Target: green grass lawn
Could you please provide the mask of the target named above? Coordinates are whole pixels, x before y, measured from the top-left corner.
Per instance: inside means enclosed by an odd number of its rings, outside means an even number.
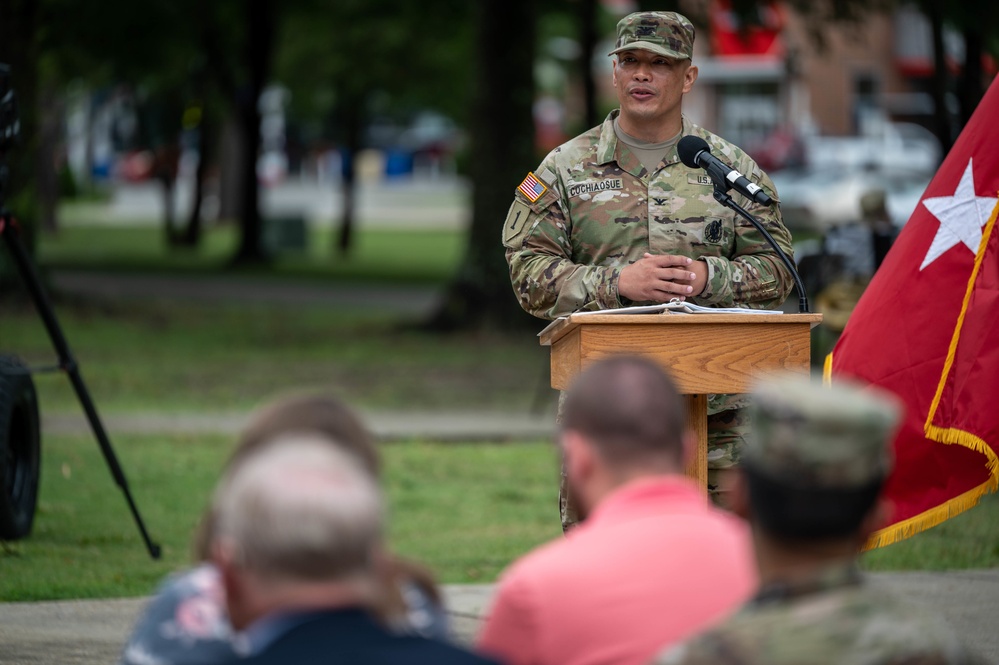
[[[114,483],[94,441],[88,436],[52,436],[45,439],[41,496],[33,533],[28,539],[0,546],[0,600],[114,597],[149,594],[166,573],[189,565],[189,539],[232,442],[225,437],[153,436],[119,436],[115,446],[135,499],[153,538],[163,546],[163,560],[149,559],[120,491]],[[395,551],[429,564],[444,583],[489,582],[511,559],[560,533],[556,509],[557,463],[554,449],[546,442],[510,444],[435,444],[416,442],[384,446],[386,490],[389,498],[390,544]]]
[[[189,565],[189,538],[233,441],[226,437],[165,435],[121,436],[114,443],[138,505],[154,539],[163,546],[163,561],[152,561],[146,553],[119,489],[115,485],[91,436],[47,436],[44,443],[42,490],[34,531],[28,539],[0,546],[0,600],[30,600],[141,595],[150,593],[166,573]],[[394,550],[428,564],[445,584],[491,582],[508,562],[540,543],[560,536],[556,506],[557,460],[549,442],[493,444],[442,444],[410,442],[383,446],[386,465],[384,483],[389,499],[390,543]],[[864,566],[873,570],[981,568],[999,566],[999,496],[989,494],[977,508],[905,541],[864,555]]]
[[[551,400],[544,373],[548,354],[532,334],[462,333],[443,335],[423,332],[391,313],[368,313],[324,307],[243,306],[161,302],[117,304],[57,303],[58,315],[95,400],[102,411],[182,410],[208,412],[247,409],[283,390],[309,388],[332,391],[358,406],[387,409],[528,409],[539,391]],[[50,363],[55,353],[32,307],[0,303],[0,348],[35,365]],[[43,373],[34,377],[45,412],[78,411],[76,399],[65,376]]]
[[[444,283],[453,276],[464,249],[465,236],[464,232],[432,229],[367,228],[362,225],[357,229],[353,248],[347,256],[341,255],[333,249],[334,241],[329,228],[315,229],[309,234],[306,251],[279,254],[270,265],[241,268],[235,274],[267,275],[273,278],[288,278],[401,283]],[[95,270],[118,272],[195,273],[233,272],[229,265],[237,244],[236,228],[231,224],[208,229],[198,249],[170,248],[165,244],[161,228],[145,224],[125,224],[113,226],[76,224],[64,226],[57,234],[41,234],[36,255],[39,264],[48,268]]]
[[[212,411],[248,408],[284,389],[312,388],[332,390],[357,405],[375,408],[528,408],[545,391],[547,352],[529,331],[513,335],[483,333],[442,335],[419,331],[417,323],[384,308],[215,304],[150,301],[87,301],[56,298],[55,309],[93,395],[101,410],[126,411],[170,409]],[[279,260],[273,270],[251,272],[256,279],[310,279],[349,287],[356,282],[443,284],[454,272],[463,239],[461,233],[440,231],[364,230],[358,232],[356,250],[348,260],[329,256],[330,237],[313,235],[312,255]],[[57,236],[41,236],[38,259],[47,267],[129,272],[139,270],[170,274],[234,274],[225,267],[235,240],[230,226],[210,231],[198,253],[166,250],[158,227],[67,225]],[[0,299],[0,353],[15,353],[34,365],[50,364],[55,354],[33,307]],[[35,378],[44,408],[50,412],[77,410],[76,399],[61,375],[40,375]]]
[[[984,496],[979,505],[954,518],[904,541],[865,553],[862,560],[865,568],[874,571],[899,570],[938,570],[999,567],[999,493]]]

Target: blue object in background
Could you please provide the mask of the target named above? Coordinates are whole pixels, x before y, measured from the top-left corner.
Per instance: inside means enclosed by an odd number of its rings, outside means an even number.
[[[385,175],[389,178],[402,176],[411,174],[413,170],[413,157],[411,153],[405,150],[397,148],[386,150],[385,161]]]

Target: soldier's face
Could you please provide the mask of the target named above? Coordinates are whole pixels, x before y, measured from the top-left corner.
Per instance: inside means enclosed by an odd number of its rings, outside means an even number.
[[[619,53],[617,60],[613,65],[613,81],[620,101],[622,121],[643,125],[653,122],[662,122],[672,124],[679,122],[682,96],[690,91],[697,76],[697,68],[687,59],[679,60],[670,58],[645,50],[636,49]]]

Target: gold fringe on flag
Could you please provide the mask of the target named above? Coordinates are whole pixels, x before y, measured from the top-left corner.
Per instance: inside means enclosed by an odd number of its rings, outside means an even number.
[[[915,516],[874,532],[862,548],[863,551],[879,548],[902,541],[960,514],[977,505],[982,497],[987,493],[995,490],[997,478],[994,474],[989,481],[939,505]]]
[[[938,386],[924,425],[924,431],[927,438],[947,445],[961,445],[985,456],[989,479],[984,483],[929,510],[875,532],[864,545],[863,550],[875,549],[898,542],[939,524],[977,505],[984,495],[999,489],[999,458],[988,443],[972,433],[954,428],[942,428],[932,423],[941,399],[948,376],[952,368],[970,300],[986,251],[987,246],[999,215],[999,203],[994,208],[986,226],[975,258],[975,262],[967,287]],[[824,361],[823,382],[831,386],[832,376],[833,353],[829,353]]]

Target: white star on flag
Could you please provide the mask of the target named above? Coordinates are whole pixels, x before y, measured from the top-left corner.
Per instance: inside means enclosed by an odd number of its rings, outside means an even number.
[[[938,258],[946,251],[959,243],[963,243],[973,254],[977,253],[982,236],[982,229],[990,217],[999,199],[995,197],[980,197],[975,194],[972,160],[969,159],[968,165],[957,187],[953,196],[927,198],[922,202],[926,207],[939,221],[940,225],[920,267],[920,271]]]

